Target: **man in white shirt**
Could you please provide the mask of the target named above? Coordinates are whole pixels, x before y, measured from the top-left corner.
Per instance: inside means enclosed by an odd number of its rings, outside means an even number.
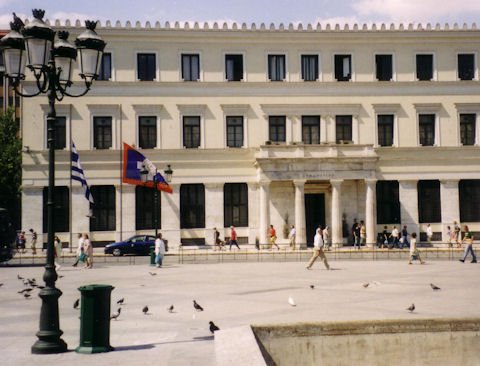
[[[295,250],[296,244],[296,230],[294,225],[292,225],[291,228],[289,235],[290,243],[290,248],[293,250]]]
[[[312,266],[318,257],[320,257],[328,271],[330,268],[327,259],[323,251],[324,243],[322,236],[322,229],[320,225],[316,230],[316,234],[314,238],[314,247],[313,254],[306,268],[307,269],[311,269]]]
[[[427,224],[426,234],[427,238],[427,242],[430,243],[431,243],[433,235],[433,231],[431,225],[429,224]]]
[[[72,264],[73,268],[77,266],[80,259],[80,257],[84,250],[84,239],[82,233],[78,233],[78,245],[76,253],[77,255],[76,260],[74,264]]]
[[[165,244],[163,240],[162,239],[162,234],[158,232],[155,242],[155,252],[156,256],[155,261],[156,267],[159,268],[162,266],[163,258],[165,254]]]

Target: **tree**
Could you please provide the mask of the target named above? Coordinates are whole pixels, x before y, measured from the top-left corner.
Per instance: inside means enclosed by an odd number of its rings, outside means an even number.
[[[21,210],[21,185],[22,163],[22,156],[21,152],[22,146],[22,142],[19,136],[19,124],[15,121],[13,109],[9,109],[5,112],[0,112],[0,206],[7,209],[16,228],[20,228]]]

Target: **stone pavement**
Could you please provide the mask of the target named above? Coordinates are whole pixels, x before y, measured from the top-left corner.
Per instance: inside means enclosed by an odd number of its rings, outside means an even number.
[[[110,342],[116,351],[101,354],[85,355],[73,351],[54,355],[32,355],[29,348],[36,340],[41,302],[35,289],[31,299],[26,300],[18,293],[24,286],[17,276],[34,277],[41,283],[44,267],[0,267],[0,325],[0,349],[3,365],[83,365],[90,363],[97,365],[215,365],[214,339],[208,330],[208,322],[212,319],[222,330],[252,324],[311,322],[319,321],[465,317],[480,317],[478,282],[480,265],[454,261],[427,261],[426,265],[409,265],[404,261],[339,260],[332,262],[332,271],[327,271],[319,261],[311,270],[306,270],[303,262],[226,263],[204,264],[180,264],[172,255],[163,268],[155,269],[149,266],[147,257],[138,258],[135,265],[120,263],[97,263],[93,269],[87,270],[64,265],[58,273],[64,277],[57,281],[57,287],[64,292],[59,301],[60,313],[60,326],[64,333],[63,339],[71,351],[79,345],[79,311],[72,308],[72,304],[79,296],[78,287],[89,284],[109,284],[115,287],[112,293],[112,312],[117,309],[116,301],[124,296],[125,301],[118,321],[111,321]],[[192,304],[193,298],[204,307],[205,312],[194,312]],[[411,303],[415,303],[416,310],[413,314],[405,310]],[[443,289],[435,292],[428,286],[432,282]],[[298,305],[294,308],[288,304],[289,295]],[[151,309],[147,316],[141,310],[145,304]],[[170,314],[166,309],[173,304],[176,312]],[[361,285],[366,282],[371,284],[366,288]]]

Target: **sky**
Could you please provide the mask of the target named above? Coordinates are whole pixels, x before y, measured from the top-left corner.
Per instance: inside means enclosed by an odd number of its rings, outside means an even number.
[[[304,23],[339,24],[404,23],[459,24],[459,25],[476,23],[480,28],[480,0],[396,0],[82,0],[0,0],[0,29],[9,29],[13,11],[23,19],[31,16],[31,9],[40,8],[46,11],[45,18],[51,20],[60,19],[63,25],[65,19],[76,20],[100,20],[103,25],[108,19],[114,24],[118,19],[124,24],[129,19],[134,25],[137,20],[143,23],[150,21],[152,25],[159,21],[162,25],[167,21],[210,23],[217,22],[257,24]]]

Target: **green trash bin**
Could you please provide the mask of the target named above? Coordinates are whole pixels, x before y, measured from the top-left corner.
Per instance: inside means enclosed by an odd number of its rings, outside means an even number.
[[[155,260],[156,259],[155,248],[156,247],[152,246],[150,248],[150,264],[151,266],[155,266],[156,265]]]
[[[111,293],[114,287],[110,285],[93,284],[84,286],[78,288],[81,293],[80,328],[80,345],[74,350],[78,353],[84,353],[88,354],[95,353],[108,352],[114,349],[110,344],[110,311]]]

